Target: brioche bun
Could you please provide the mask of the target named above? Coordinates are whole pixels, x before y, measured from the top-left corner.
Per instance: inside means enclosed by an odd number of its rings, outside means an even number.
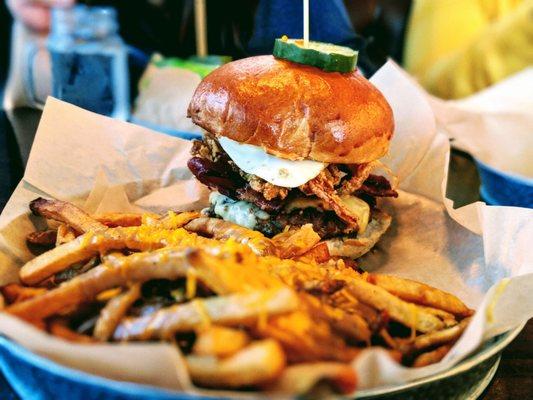
[[[188,109],[188,114],[196,124],[218,137],[223,136],[236,141],[262,147],[268,153],[285,159],[296,160],[308,159],[329,163],[354,164],[370,162],[383,156],[387,153],[394,126],[392,111],[383,94],[357,71],[350,73],[325,72],[317,68],[277,59],[272,56],[258,56],[243,59],[221,66],[206,77],[197,88]]]

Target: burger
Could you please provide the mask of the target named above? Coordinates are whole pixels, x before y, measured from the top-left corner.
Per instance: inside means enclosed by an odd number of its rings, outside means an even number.
[[[204,139],[194,142],[188,167],[198,180],[212,190],[209,198],[210,206],[203,212],[211,217],[224,219],[271,237],[287,229],[310,224],[327,246],[330,256],[356,258],[368,251],[390,225],[391,218],[378,207],[378,197],[397,197],[397,193],[388,180],[379,159],[387,153],[394,128],[392,111],[383,94],[356,70],[346,73],[328,72],[314,66],[300,64],[268,55],[247,58],[224,65],[207,76],[196,89],[188,109],[188,115],[194,123],[205,130]]]

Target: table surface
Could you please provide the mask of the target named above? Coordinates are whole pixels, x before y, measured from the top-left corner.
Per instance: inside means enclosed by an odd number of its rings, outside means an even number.
[[[0,211],[2,210],[10,195],[21,178],[24,166],[27,160],[40,115],[39,111],[27,109],[19,109],[12,113],[9,119],[0,109]],[[533,320],[530,320],[522,332],[508,347],[503,353],[501,363],[493,381],[480,398],[484,400],[525,399],[531,398],[533,391]],[[451,155],[447,196],[454,200],[456,207],[464,205],[479,200],[479,178],[472,159],[466,154],[454,151]],[[13,400],[19,398],[11,389],[8,383],[0,372],[0,399]]]

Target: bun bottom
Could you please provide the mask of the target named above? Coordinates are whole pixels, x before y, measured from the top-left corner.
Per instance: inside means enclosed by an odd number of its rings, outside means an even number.
[[[381,211],[374,211],[371,219],[364,233],[355,238],[351,237],[337,237],[323,241],[327,244],[330,256],[337,257],[345,257],[355,259],[360,257],[370,251],[389,227],[391,223],[392,217],[386,213],[380,210]]]

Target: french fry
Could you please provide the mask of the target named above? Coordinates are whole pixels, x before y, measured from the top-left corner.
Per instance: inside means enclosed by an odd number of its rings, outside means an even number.
[[[397,349],[398,345],[396,341],[388,332],[385,328],[384,328],[379,331],[379,334],[384,341],[387,345],[388,346],[393,349]]]
[[[118,251],[111,251],[111,252],[101,255],[100,258],[102,262],[102,264],[108,263],[112,263],[121,258],[126,257],[122,252]]]
[[[316,263],[320,264],[329,261],[331,258],[328,248],[327,244],[325,242],[321,242],[314,246],[308,251],[304,253],[296,259],[303,262]]]
[[[67,327],[64,321],[59,319],[50,321],[47,325],[49,332],[55,336],[59,337],[68,341],[83,344],[90,344],[96,341],[89,336],[80,334],[71,330],[71,329]]]
[[[47,290],[43,288],[37,288],[25,287],[18,284],[12,283],[0,288],[0,291],[8,304],[11,304],[24,301],[43,294],[47,292]]]
[[[333,390],[342,394],[346,394],[353,393],[357,385],[357,378],[353,367],[344,363],[332,362],[315,362],[288,366],[274,383],[271,383],[263,388],[270,392],[294,393],[295,395],[308,393],[316,384],[325,381],[330,384]]]
[[[120,321],[126,314],[131,305],[140,297],[141,291],[141,285],[137,283],[131,286],[128,291],[120,295],[109,300],[105,307],[100,311],[100,315],[95,325],[93,336],[100,341],[107,341],[112,335],[116,327]]]
[[[92,215],[92,218],[108,227],[124,227],[141,226],[143,219],[143,214],[127,213],[103,213],[99,214]]]
[[[51,247],[55,245],[56,242],[57,232],[58,231],[50,229],[45,231],[37,231],[29,233],[26,238],[27,242],[31,244],[42,246],[47,246]]]
[[[439,309],[431,307],[418,305],[419,308],[427,312],[436,316],[444,322],[446,328],[447,327],[451,327],[457,324],[458,323],[454,315],[446,311]]]
[[[332,295],[328,300],[333,306],[349,313],[353,313],[358,315],[366,321],[372,331],[377,331],[381,326],[381,313],[374,308],[361,302],[351,295],[348,289],[343,288]]]
[[[194,266],[198,269],[197,276],[217,292],[223,294],[235,292],[239,289],[250,288],[280,287],[281,283],[273,277],[259,271],[248,271],[230,260],[219,260],[200,251],[189,251],[184,248],[167,248],[148,253],[139,253],[126,257],[106,257],[106,265],[98,266],[50,291],[44,296],[31,302],[23,304],[8,311],[25,319],[34,318],[43,318],[80,303],[93,300],[98,293],[113,287],[123,286],[130,282],[138,281],[142,282],[151,279],[167,279],[171,280],[186,276],[187,271]],[[62,247],[71,245],[72,242]]]
[[[211,326],[207,328],[199,330],[192,350],[195,355],[205,356],[226,357],[230,356],[246,347],[249,344],[250,340],[249,336],[244,331],[221,326]]]
[[[74,230],[67,225],[65,224],[60,224],[57,230],[56,241],[55,245],[58,246],[63,245],[61,244],[67,243],[75,239],[76,237]]]
[[[260,232],[251,230],[221,219],[201,217],[193,220],[184,226],[186,230],[210,236],[215,239],[223,241],[231,239],[248,246],[258,255],[273,255],[277,254],[276,246]]]
[[[183,227],[192,221],[200,217],[200,213],[196,211],[193,211],[177,213],[169,211],[166,216],[158,219],[152,218],[147,219],[146,225],[152,226],[164,229],[177,229]]]
[[[147,227],[121,227],[119,228],[108,228],[107,230],[94,233],[89,232],[68,243],[64,244],[34,258],[24,265],[20,271],[20,279],[26,284],[36,284],[50,276],[63,270],[76,263],[92,257],[100,253],[123,248],[143,251],[157,249],[162,247],[183,244],[205,244],[210,243],[209,239],[199,237],[190,234],[183,229],[169,230]]]
[[[196,333],[191,354],[186,357],[194,382],[201,385],[225,388],[257,387],[270,390],[278,387],[291,387],[291,391],[303,392],[321,379],[329,381],[342,393],[352,392],[356,384],[353,370],[348,364],[379,334],[392,358],[407,365],[413,360],[416,367],[440,361],[468,325],[472,311],[453,295],[414,281],[380,274],[360,273],[330,251],[330,244],[322,242],[310,224],[269,239],[261,233],[222,220],[203,217],[197,212],[169,213],[163,216],[151,214],[110,213],[90,216],[71,204],[53,200],[37,199],[30,204],[33,212],[50,219],[49,224],[57,227],[57,231],[37,232],[28,236],[28,243],[51,245],[57,240],[57,247],[35,258],[20,269],[21,282],[34,286],[46,284],[49,289],[11,285],[0,289],[1,297],[7,303],[3,310],[67,340],[82,342],[126,341],[159,339],[172,341],[177,333]],[[390,319],[411,328],[411,337],[397,336]],[[69,326],[79,326],[84,333],[97,317],[92,337],[73,332]],[[128,311],[141,295],[141,284],[143,288],[142,302],[136,303],[135,316],[128,316]],[[107,302],[98,316],[90,303]],[[354,246],[364,246],[353,238],[347,240]],[[365,236],[372,236],[375,227],[366,231]],[[287,364],[309,363],[285,368]],[[380,223],[389,224],[388,217]]]
[[[38,198],[30,202],[30,209],[35,214],[67,224],[80,233],[91,231],[96,231],[106,229],[106,226],[95,220],[82,210],[70,203],[58,200],[49,200],[42,198]]]
[[[280,375],[286,364],[284,352],[276,341],[269,339],[254,342],[234,355],[221,360],[215,357],[190,355],[186,357],[186,360],[189,372],[194,383],[204,386],[212,387],[233,388],[256,386],[271,381]]]
[[[439,362],[444,358],[449,351],[453,345],[444,345],[439,347],[434,350],[424,353],[418,356],[413,363],[413,368],[418,368],[422,367]]]
[[[197,279],[201,280],[204,284],[217,294],[222,295],[240,292],[278,288],[285,286],[280,279],[264,270],[243,268],[243,263],[260,263],[260,260],[246,247],[242,248],[238,251],[228,252],[228,248],[232,245],[223,244],[218,245],[220,246],[212,247],[208,250],[191,252],[189,256],[189,262],[195,269]],[[219,252],[219,256],[212,256]]]
[[[444,324],[440,319],[416,305],[408,303],[393,295],[382,288],[366,281],[356,272],[348,268],[327,270],[326,267],[298,262],[290,260],[283,260],[283,262],[271,263],[267,263],[268,269],[273,273],[277,275],[286,283],[292,286],[299,280],[308,281],[314,279],[325,279],[325,273],[329,273],[329,279],[335,279],[342,280],[346,285],[344,289],[346,294],[354,298],[358,301],[374,308],[381,312],[384,311],[393,319],[417,330],[421,332],[428,332],[438,330],[443,328]]]
[[[332,307],[329,305],[325,304],[317,298],[309,295],[303,295],[302,297],[311,308],[307,311],[313,315],[321,314],[322,317],[326,319],[333,329],[343,335],[343,336],[355,341],[368,343],[370,341],[371,333],[368,325],[363,318],[356,314],[352,313],[348,313],[340,309]]]
[[[273,315],[285,313],[295,310],[298,306],[299,302],[293,291],[287,288],[269,290],[200,299],[162,309],[146,316],[135,318],[125,318],[118,326],[113,336],[115,340],[144,340],[157,338],[168,339],[172,337],[178,332],[185,332],[195,330],[201,327],[207,326],[211,323],[215,324],[232,326],[253,324],[257,322],[261,315]]]
[[[343,312],[337,312],[340,310],[335,310],[334,316],[330,320],[333,329],[350,339],[355,341],[369,343],[371,335],[371,332],[368,325],[363,318],[356,314],[351,314]]]
[[[39,287],[53,288],[66,281],[68,281],[79,275],[81,275],[100,264],[98,257],[95,256],[86,261],[81,262],[76,264],[75,265],[56,274],[39,283]]]
[[[470,309],[454,295],[416,281],[383,274],[369,274],[369,281],[404,300],[418,304],[443,310],[460,317],[467,317],[472,315],[473,311]]]
[[[381,287],[372,284],[362,279],[354,279],[348,283],[347,290],[352,294],[360,301],[375,308],[380,311],[386,311],[392,319],[423,333],[436,331],[444,328],[444,323],[435,316],[418,307],[417,305],[408,303],[393,295]]]
[[[321,360],[330,360],[346,362],[350,362],[359,353],[359,349],[347,346],[340,336],[334,334],[326,319],[316,318],[316,314],[312,314],[312,310],[308,311],[301,309],[290,313],[273,316],[264,324],[258,324],[253,330],[255,335],[265,338],[274,338],[281,344],[286,351],[286,355],[291,362],[307,362]]]
[[[188,260],[188,252],[183,250],[170,250],[166,249],[158,252],[153,252],[148,255],[141,253],[115,260],[113,263],[98,266],[79,276],[42,295],[14,305],[5,310],[10,313],[26,320],[41,319],[56,314],[64,309],[70,308],[78,304],[94,300],[98,294],[108,289],[120,286],[124,286],[131,282],[142,282],[152,279],[163,279],[174,280],[185,276],[187,271],[190,267]]]
[[[295,230],[290,230],[281,233],[273,237],[272,241],[277,248],[280,258],[292,258],[303,255],[312,249],[320,241],[320,237],[313,229],[312,224],[306,224]]]
[[[431,347],[452,342],[459,338],[466,328],[471,318],[466,318],[456,325],[452,327],[438,331],[425,334],[417,337],[413,340],[397,340],[401,344],[399,348],[403,353],[418,352]]]

